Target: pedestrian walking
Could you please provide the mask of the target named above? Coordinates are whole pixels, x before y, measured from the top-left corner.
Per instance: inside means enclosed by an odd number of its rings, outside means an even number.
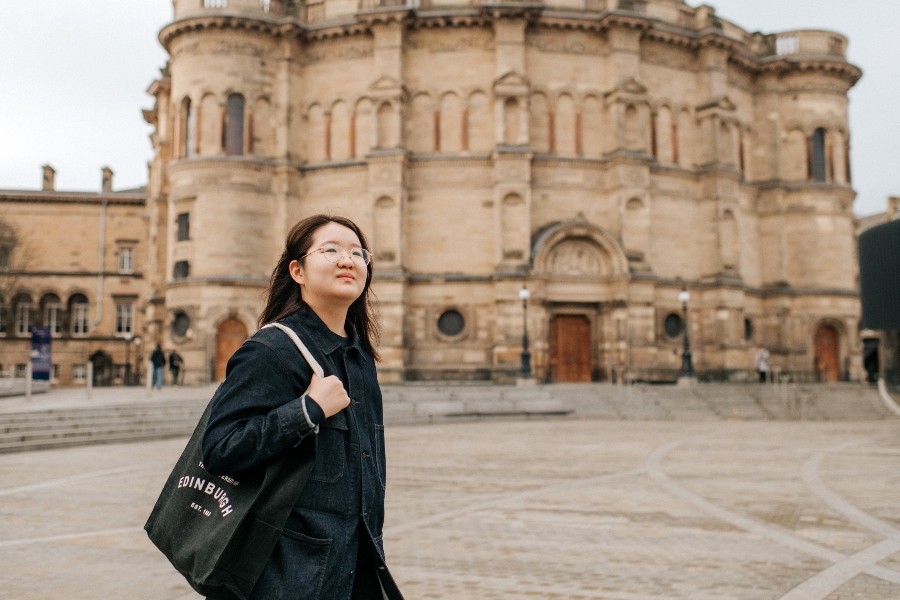
[[[760,347],[756,354],[755,362],[759,383],[767,383],[768,375],[770,369],[769,360],[769,353],[767,349],[763,347]]]
[[[183,359],[177,351],[173,350],[169,355],[168,362],[170,371],[172,378],[172,384],[176,386],[179,384],[179,376],[183,363]]]
[[[160,345],[157,343],[155,350],[151,353],[150,360],[153,368],[152,383],[153,388],[160,389],[163,384],[163,373],[166,362],[166,357]]]
[[[240,347],[228,362],[225,379],[212,408],[202,445],[204,466],[213,474],[237,473],[260,467],[281,453],[290,452],[306,437],[315,436],[316,451],[314,468],[250,597],[255,600],[289,599],[403,600],[386,565],[382,537],[386,475],[382,397],[376,374],[378,331],[369,287],[372,279],[371,257],[366,240],[360,228],[347,218],[319,215],[299,221],[289,232],[283,252],[272,273],[266,304],[257,324],[279,322],[295,331],[324,369],[325,377],[316,377],[285,334],[273,328],[262,328]],[[280,357],[297,355],[290,363]],[[308,390],[297,398],[295,390]]]

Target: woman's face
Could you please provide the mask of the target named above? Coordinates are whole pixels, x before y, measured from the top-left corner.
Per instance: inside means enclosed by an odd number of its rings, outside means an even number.
[[[365,287],[369,266],[353,261],[353,251],[361,248],[361,242],[353,230],[338,223],[330,222],[316,229],[313,235],[313,241],[302,266],[298,260],[292,261],[289,266],[292,278],[300,285],[303,300],[315,310],[328,307],[341,306],[346,310],[361,295]]]

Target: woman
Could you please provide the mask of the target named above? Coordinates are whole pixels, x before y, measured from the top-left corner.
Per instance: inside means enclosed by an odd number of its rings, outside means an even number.
[[[210,416],[203,442],[203,458],[206,469],[215,474],[234,473],[257,467],[283,452],[289,452],[308,436],[315,436],[316,455],[314,468],[252,593],[252,599],[331,600],[402,599],[384,562],[382,535],[386,470],[381,392],[377,381],[375,362],[378,331],[371,303],[371,257],[365,237],[356,224],[346,218],[320,215],[299,221],[288,234],[283,253],[272,274],[266,305],[258,325],[279,321],[294,330],[323,367],[326,377],[315,376],[288,336],[276,328],[263,328],[243,344],[228,362],[226,377]]]

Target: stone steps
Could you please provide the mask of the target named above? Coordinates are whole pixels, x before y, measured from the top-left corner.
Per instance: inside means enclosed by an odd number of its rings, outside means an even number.
[[[171,437],[190,435],[206,405],[207,399],[194,400],[164,400],[86,408],[78,407],[0,413],[0,452],[7,452],[72,446],[76,445]]]
[[[604,384],[556,384],[530,386],[422,385],[388,386],[383,387],[385,421],[389,424],[433,423],[495,418],[536,419],[575,417],[616,420],[666,420],[689,421],[731,420],[875,420],[896,418],[883,403],[876,389],[853,384],[825,385],[727,385],[705,384],[684,387],[645,385],[620,386]],[[168,398],[111,400],[100,406],[64,406],[0,411],[0,453],[96,443],[115,442],[190,435],[206,405],[210,391],[201,388],[194,391],[194,397]]]

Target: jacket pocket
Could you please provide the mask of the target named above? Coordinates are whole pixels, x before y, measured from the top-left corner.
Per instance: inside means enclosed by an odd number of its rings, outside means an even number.
[[[316,441],[316,463],[310,476],[310,480],[326,483],[335,483],[342,477],[345,469],[345,460],[346,448],[349,443],[348,434],[348,427],[345,415],[343,411],[328,419],[320,428]]]
[[[259,580],[251,593],[250,600],[320,600],[329,558],[333,543],[333,539],[318,539],[285,529],[279,538],[278,543]]]
[[[341,412],[327,420],[321,427],[316,437],[316,463],[295,507],[343,517],[349,517],[352,497],[351,480],[348,472],[346,455],[349,447],[349,432],[345,415]]]

